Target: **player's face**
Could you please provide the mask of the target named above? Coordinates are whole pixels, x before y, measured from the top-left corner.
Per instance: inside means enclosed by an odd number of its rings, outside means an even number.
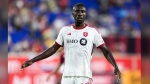
[[[86,15],[86,8],[82,6],[77,6],[73,8],[73,10],[72,14],[74,18],[75,22],[79,23],[83,23],[85,19]]]

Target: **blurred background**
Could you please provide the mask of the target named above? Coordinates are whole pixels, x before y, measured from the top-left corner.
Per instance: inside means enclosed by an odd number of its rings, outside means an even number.
[[[35,63],[22,72],[20,70],[20,66],[24,61],[32,58],[43,51],[51,46],[54,42],[58,34],[60,29],[64,26],[69,25],[74,23],[72,15],[72,7],[77,3],[82,3],[86,6],[87,10],[87,17],[85,23],[96,26],[100,32],[106,44],[109,48],[113,54],[120,69],[122,73],[122,79],[120,82],[116,82],[116,78],[113,73],[113,68],[110,64],[104,57],[101,51],[96,48],[94,48],[92,64],[93,80],[94,84],[141,84],[141,45],[141,21],[140,0],[86,0],[88,1],[82,0],[23,0],[9,0],[8,3],[8,63],[8,78],[9,84],[59,84],[60,79],[59,78],[60,75],[53,75],[48,82],[46,78],[49,72],[53,71],[56,67],[58,65],[60,52],[59,51],[51,57]],[[62,74],[63,68],[63,64],[62,67],[58,73]],[[144,50],[142,51],[148,52],[148,48]],[[150,42],[150,40],[146,40],[147,44]],[[146,35],[149,33],[143,33]],[[2,34],[1,37],[5,37]]]
[[[141,45],[141,55],[142,59],[141,64],[141,73],[142,75],[141,74],[142,82],[140,83],[145,84],[150,84],[150,68],[148,64],[150,64],[150,43],[149,45],[150,41],[150,33],[147,31],[150,31],[150,12],[148,8],[150,7],[150,1],[148,0],[143,0],[145,1],[140,1],[142,2],[141,7],[141,22],[142,30],[141,35],[142,33],[141,37],[142,35],[141,43],[142,47]]]
[[[8,77],[7,73],[8,75],[7,71],[8,73],[7,68],[7,58],[8,52],[7,47],[8,49],[7,39],[8,35],[7,30],[8,30],[7,27],[8,15],[7,17],[8,13],[8,9],[7,11],[8,7],[7,1],[9,0],[1,0],[0,3],[0,84],[7,84],[8,83],[7,78]]]

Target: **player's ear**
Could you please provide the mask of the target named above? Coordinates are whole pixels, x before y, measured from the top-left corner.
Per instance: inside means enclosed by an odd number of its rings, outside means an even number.
[[[85,18],[87,16],[86,12],[85,14]]]

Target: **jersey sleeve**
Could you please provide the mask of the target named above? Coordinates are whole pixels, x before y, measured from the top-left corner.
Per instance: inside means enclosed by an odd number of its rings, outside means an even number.
[[[61,46],[63,46],[64,41],[63,38],[63,28],[62,28],[59,33],[56,40],[55,39],[55,43]]]
[[[95,34],[94,37],[94,44],[97,48],[104,45],[105,43],[100,33],[95,29],[94,34]]]

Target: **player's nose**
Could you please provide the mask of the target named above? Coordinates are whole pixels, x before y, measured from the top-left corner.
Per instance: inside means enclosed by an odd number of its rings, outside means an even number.
[[[82,12],[80,11],[78,11],[77,15],[80,16],[82,16]]]

